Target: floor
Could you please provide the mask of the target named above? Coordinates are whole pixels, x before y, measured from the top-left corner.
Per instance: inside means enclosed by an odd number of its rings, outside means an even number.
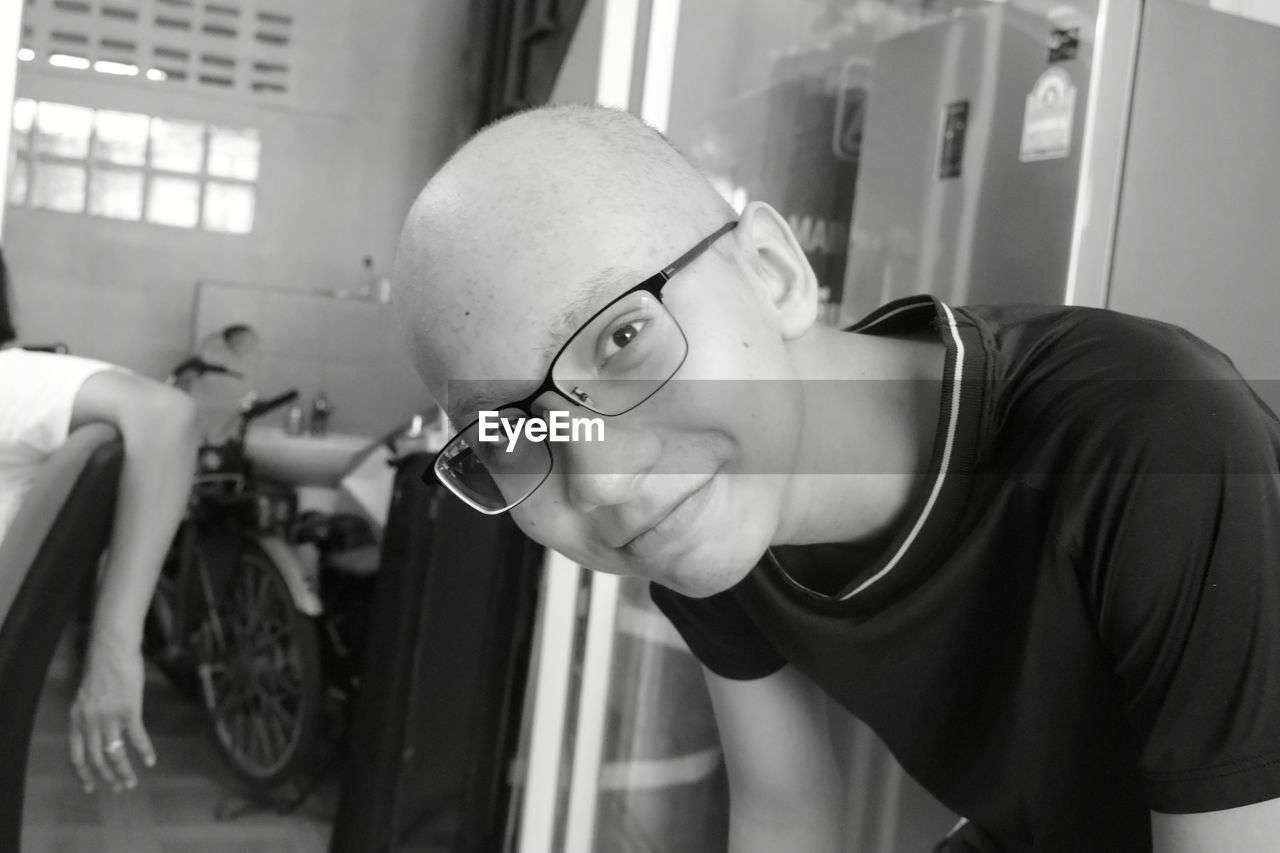
[[[253,807],[235,793],[232,777],[223,769],[204,729],[201,709],[174,690],[157,671],[149,672],[144,705],[145,718],[158,758],[156,767],[141,774],[139,787],[117,795],[101,785],[94,794],[84,795],[68,761],[66,742],[68,709],[75,688],[70,651],[63,647],[53,662],[40,704],[29,756],[22,853],[253,853],[323,853],[327,851],[330,826],[337,799],[337,779],[323,779],[315,794],[293,814],[283,815]]]

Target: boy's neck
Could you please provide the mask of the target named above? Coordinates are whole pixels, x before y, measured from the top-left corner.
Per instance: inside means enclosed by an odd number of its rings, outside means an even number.
[[[882,534],[903,515],[927,470],[937,430],[945,347],[932,332],[908,337],[881,337],[818,327],[793,344],[793,358],[801,377],[803,381],[805,405],[800,473],[793,477],[788,511],[776,544],[858,541]]]

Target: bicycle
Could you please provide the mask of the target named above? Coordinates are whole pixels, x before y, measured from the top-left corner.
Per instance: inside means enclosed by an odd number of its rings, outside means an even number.
[[[367,614],[380,561],[379,537],[369,520],[354,512],[299,512],[295,489],[257,475],[245,440],[251,423],[297,398],[291,390],[269,401],[245,403],[225,441],[202,446],[188,510],[161,574],[148,621],[148,653],[181,691],[204,705],[221,759],[255,799],[275,799],[290,786],[296,791],[283,808],[300,805],[344,736],[348,708],[358,691]],[[438,439],[438,429],[416,418],[368,445],[353,466],[383,479],[388,492],[398,458],[420,438]],[[230,373],[224,367],[189,358],[173,374],[194,379],[209,373]]]
[[[267,792],[304,777],[324,760],[322,721],[325,693],[321,643],[314,617],[321,610],[313,571],[308,571],[289,542],[298,506],[293,489],[257,479],[243,446],[250,423],[298,398],[292,390],[271,399],[245,405],[230,438],[220,444],[202,446],[187,512],[162,570],[147,621],[147,652],[180,690],[204,704],[219,753],[233,773],[257,793]]]

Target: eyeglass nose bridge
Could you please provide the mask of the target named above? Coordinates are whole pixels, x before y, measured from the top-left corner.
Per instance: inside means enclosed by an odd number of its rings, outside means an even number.
[[[522,405],[512,407],[521,410],[526,416],[541,417],[555,410],[555,406],[539,406],[538,401],[543,399],[549,394],[559,398],[575,408],[581,408],[594,414],[606,417],[613,416],[608,413],[599,411],[592,406],[594,402],[589,392],[582,387],[582,383],[574,383],[567,390],[553,379],[549,379],[547,383],[533,395],[525,400]]]

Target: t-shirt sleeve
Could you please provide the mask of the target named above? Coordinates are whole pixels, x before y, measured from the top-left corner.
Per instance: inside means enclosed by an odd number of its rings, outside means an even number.
[[[1116,435],[1111,471],[1091,477],[1096,493],[1080,565],[1097,621],[1097,629],[1121,682],[1127,718],[1139,737],[1141,770],[1149,807],[1173,814],[1212,811],[1280,797],[1280,465],[1280,427],[1241,380],[1209,379],[1147,384],[1133,390],[1113,423],[1141,439]]]
[[[682,595],[656,583],[650,583],[650,597],[673,624],[700,663],[717,675],[734,680],[752,680],[764,677],[781,669],[787,662],[767,639],[734,596],[733,589],[705,598],[694,598]]]

